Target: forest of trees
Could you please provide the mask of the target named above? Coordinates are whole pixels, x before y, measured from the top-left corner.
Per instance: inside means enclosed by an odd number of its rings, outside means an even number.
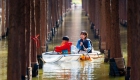
[[[60,24],[62,20],[63,22],[63,17],[66,13],[70,11],[71,5],[72,0],[0,0],[0,7],[1,11],[0,14],[1,16],[0,37],[4,37],[7,36],[7,31],[8,33],[8,68],[7,72],[8,80],[20,80],[22,77],[22,80],[28,79],[31,80],[33,75],[33,77],[34,77],[38,75],[38,68],[42,68],[41,59],[40,61],[42,51],[47,49],[47,46],[46,41],[49,41],[53,37],[55,28],[59,27],[59,22]],[[132,80],[140,80],[140,63],[139,65],[140,57],[139,59],[140,53],[139,55],[140,47],[140,19],[139,15],[140,13],[140,2],[137,0],[82,0],[82,7],[85,12],[85,16],[88,16],[91,24],[90,28],[92,29],[94,33],[94,37],[99,39],[99,48],[101,52],[105,53],[105,57],[104,62],[111,62],[108,64],[111,64],[112,59],[118,60],[120,65],[121,64],[123,65],[118,69],[125,72],[124,70],[126,69],[126,80],[129,80],[129,78]],[[127,25],[127,47],[128,51],[127,58],[127,63],[125,67],[123,56],[121,49],[120,38],[120,28],[119,26],[120,24],[126,27]]]

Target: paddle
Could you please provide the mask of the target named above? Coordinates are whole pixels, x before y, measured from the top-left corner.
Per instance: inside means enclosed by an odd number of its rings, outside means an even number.
[[[89,55],[87,49],[86,51],[88,56],[91,61],[92,61],[91,57]],[[83,45],[84,50],[85,48],[85,46]]]

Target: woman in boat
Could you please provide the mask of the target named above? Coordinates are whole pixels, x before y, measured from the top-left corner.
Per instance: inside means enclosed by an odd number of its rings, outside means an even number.
[[[56,46],[55,48],[55,52],[57,52],[61,54],[70,54],[71,52],[71,48],[72,42],[69,41],[69,37],[68,36],[64,36],[62,39],[62,42],[60,46]]]
[[[76,47],[79,49],[78,53],[92,53],[92,45],[90,39],[88,39],[88,33],[86,31],[82,31],[80,34],[80,38],[77,43]]]

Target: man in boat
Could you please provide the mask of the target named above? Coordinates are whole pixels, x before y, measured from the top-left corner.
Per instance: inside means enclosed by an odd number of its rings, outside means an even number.
[[[69,37],[68,36],[64,36],[62,39],[62,42],[60,46],[56,46],[55,48],[55,52],[57,52],[61,54],[70,54],[71,52],[71,48],[72,42],[69,41]]]
[[[82,54],[85,53],[92,53],[92,45],[90,39],[88,39],[88,33],[86,31],[82,31],[80,34],[80,38],[77,43],[76,47],[80,50],[77,52]]]

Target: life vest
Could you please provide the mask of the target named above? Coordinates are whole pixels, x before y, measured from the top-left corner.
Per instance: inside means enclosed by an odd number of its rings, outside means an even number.
[[[84,49],[84,47],[87,48],[88,48],[88,42],[90,41],[91,46],[92,47],[92,43],[91,43],[90,39],[87,39],[83,41],[84,40],[80,39],[80,42],[82,42],[84,46],[83,46],[82,45],[80,50],[86,51]],[[91,50],[87,53],[92,53],[92,48],[91,48]]]

